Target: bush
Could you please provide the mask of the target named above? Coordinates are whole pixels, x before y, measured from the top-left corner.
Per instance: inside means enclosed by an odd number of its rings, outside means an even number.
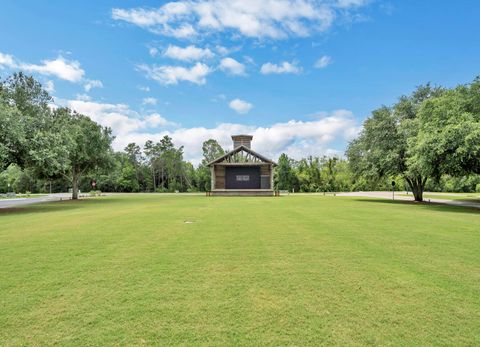
[[[99,190],[93,190],[89,192],[89,196],[92,197],[102,196],[101,195],[101,191]]]
[[[476,192],[480,193],[480,184],[479,182],[476,186]]]

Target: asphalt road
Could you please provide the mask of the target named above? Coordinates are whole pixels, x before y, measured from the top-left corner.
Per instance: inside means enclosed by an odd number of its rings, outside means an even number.
[[[59,193],[55,194],[50,194],[46,196],[35,198],[22,198],[4,199],[0,199],[0,208],[7,208],[18,207],[31,204],[45,202],[64,200],[71,198],[71,194],[65,193]]]
[[[464,200],[450,200],[431,198],[425,198],[424,202],[438,203],[443,204],[455,206],[471,207],[480,209],[480,203],[474,201]],[[392,192],[380,191],[374,191],[370,192],[351,192],[337,193],[336,196],[347,196],[366,197],[375,198],[392,199]],[[406,192],[395,192],[395,200],[414,201],[412,193],[410,193],[410,196],[403,196],[400,194],[406,194]],[[432,192],[428,194],[433,194]]]

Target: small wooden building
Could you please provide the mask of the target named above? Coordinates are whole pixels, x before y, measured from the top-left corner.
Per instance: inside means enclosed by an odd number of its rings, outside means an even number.
[[[251,143],[253,136],[249,135],[232,135],[233,145],[234,149],[221,157],[211,161],[208,165],[211,169],[211,195],[224,195],[233,196],[237,195],[256,196],[270,196],[274,195],[273,182],[273,174],[276,163],[251,149]]]

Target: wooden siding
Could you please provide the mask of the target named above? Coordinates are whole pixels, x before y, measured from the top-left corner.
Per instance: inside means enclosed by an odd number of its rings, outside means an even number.
[[[264,176],[266,175],[270,175],[271,171],[270,173],[270,165],[262,165],[260,168],[260,175]]]
[[[253,136],[247,135],[233,135],[232,138],[234,145],[234,149],[242,145],[248,148],[251,148],[251,143]]]
[[[216,166],[215,164],[215,189],[225,189],[225,167],[223,166]]]

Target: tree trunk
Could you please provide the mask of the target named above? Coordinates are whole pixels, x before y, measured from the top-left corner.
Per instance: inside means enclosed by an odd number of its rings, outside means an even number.
[[[152,168],[152,172],[153,188],[153,192],[156,192],[156,176],[155,169]]]
[[[72,174],[72,200],[78,200],[78,186],[79,174],[74,171]]]
[[[423,178],[420,176],[416,176],[418,177],[408,178],[407,176],[406,180],[409,185],[414,196],[415,201],[420,202],[424,201],[423,200],[423,193],[427,178]]]

